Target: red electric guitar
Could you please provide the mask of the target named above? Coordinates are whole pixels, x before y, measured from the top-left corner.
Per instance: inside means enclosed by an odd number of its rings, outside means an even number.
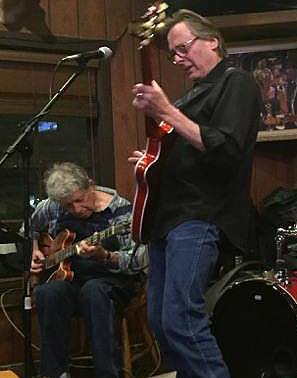
[[[159,175],[162,163],[166,157],[170,148],[171,142],[168,136],[173,130],[172,126],[164,122],[157,124],[151,117],[145,117],[145,130],[147,139],[146,150],[143,157],[136,163],[135,170],[136,182],[137,184],[133,207],[132,228],[132,238],[137,244],[142,243],[146,243],[149,241],[158,199],[159,185]],[[165,16],[165,11],[168,7],[166,3],[162,3],[158,1],[151,6],[143,17],[144,21],[139,28],[138,32],[136,33],[141,40],[139,48],[140,49],[143,74],[143,83],[150,84],[152,80],[152,74],[150,60],[150,43],[154,36],[164,25]]]

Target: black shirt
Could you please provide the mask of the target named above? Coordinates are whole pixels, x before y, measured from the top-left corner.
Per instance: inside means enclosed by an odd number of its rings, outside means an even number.
[[[199,219],[216,224],[234,246],[244,251],[246,242],[248,229],[249,201],[250,182],[253,152],[258,128],[261,105],[260,93],[256,84],[248,72],[237,69],[227,69],[224,59],[204,78],[194,84],[193,88],[178,101],[177,105],[184,114],[199,125],[202,139],[206,150],[202,153],[178,134],[176,140],[163,168],[160,185],[160,199],[153,231],[153,239],[164,237],[170,229],[187,220]]]

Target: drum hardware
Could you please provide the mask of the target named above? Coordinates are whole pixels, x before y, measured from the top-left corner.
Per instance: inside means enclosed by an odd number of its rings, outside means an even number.
[[[265,270],[263,271],[263,275],[262,275],[265,280],[269,280],[271,281],[275,280],[275,271],[271,269],[272,270]]]
[[[288,269],[286,268],[286,264],[284,260],[277,260],[276,263],[275,279],[281,284],[286,286],[290,284],[290,281],[288,273]]]
[[[276,254],[275,273],[275,279],[281,284],[285,285],[289,285],[290,283],[288,272],[288,270],[286,266],[286,263],[283,257],[284,249],[285,242],[287,238],[297,238],[297,226],[296,224],[293,226],[291,226],[286,229],[282,228],[278,228],[277,231],[275,241],[276,239],[276,248],[277,256]]]

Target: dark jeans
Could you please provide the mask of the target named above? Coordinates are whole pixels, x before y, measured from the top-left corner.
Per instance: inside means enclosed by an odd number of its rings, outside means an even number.
[[[213,273],[218,257],[217,243],[218,239],[218,232],[215,226],[205,222],[197,221],[189,221],[181,224],[169,232],[166,238],[154,243],[150,246],[149,255],[150,261],[148,287],[148,315],[150,323],[160,344],[161,350],[163,355],[177,372],[177,378],[229,378],[230,376],[214,337],[209,329],[204,297],[210,279]]]
[[[70,283],[66,281],[53,281],[37,286],[35,290],[37,311],[39,321],[41,341],[41,374],[53,378],[57,378],[64,372],[69,370],[69,340],[71,321],[73,315],[80,313],[84,318],[89,339],[90,339],[97,378],[119,378],[119,371],[118,340],[116,310],[119,301],[124,297],[124,303],[133,296],[137,281],[135,277],[114,274],[89,280],[81,286],[77,282]]]

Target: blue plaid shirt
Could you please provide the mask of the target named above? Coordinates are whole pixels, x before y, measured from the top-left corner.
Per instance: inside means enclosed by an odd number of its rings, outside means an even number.
[[[112,199],[109,205],[103,210],[97,213],[93,213],[88,219],[82,219],[74,217],[61,206],[59,202],[48,199],[42,200],[37,206],[31,217],[31,229],[33,233],[33,239],[38,240],[40,233],[47,232],[54,237],[61,231],[66,228],[76,233],[76,241],[82,240],[96,232],[106,229],[112,224],[116,225],[123,222],[131,222],[131,216],[132,206],[126,199],[118,195],[116,191],[109,188],[97,186],[96,189],[112,195]],[[73,267],[83,271],[84,276],[87,271],[92,272],[96,275],[96,272],[109,271],[115,273],[124,273],[128,274],[135,273],[135,270],[145,267],[148,261],[146,247],[142,245],[139,247],[135,256],[132,261],[132,270],[130,266],[132,252],[135,245],[131,237],[131,233],[117,234],[101,243],[107,249],[118,253],[118,269],[112,269],[93,260],[77,257],[73,261]]]

